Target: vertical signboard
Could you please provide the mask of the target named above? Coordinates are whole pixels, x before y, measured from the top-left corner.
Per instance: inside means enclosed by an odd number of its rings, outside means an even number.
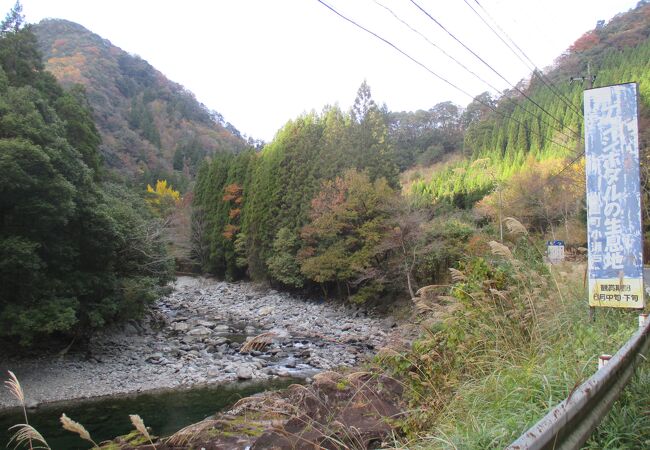
[[[594,306],[644,308],[643,271],[643,239],[641,217],[637,106],[637,83],[630,83],[587,90],[584,94],[586,181],[588,220],[588,249],[589,305]]]

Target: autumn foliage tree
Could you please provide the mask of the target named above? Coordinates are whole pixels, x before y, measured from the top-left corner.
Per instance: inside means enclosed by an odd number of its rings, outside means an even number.
[[[223,201],[231,204],[232,206],[228,213],[229,223],[224,228],[223,235],[226,240],[234,240],[236,233],[240,230],[239,219],[241,212],[241,205],[243,201],[242,192],[242,187],[236,183],[231,183],[224,188],[224,194],[222,198]]]
[[[584,243],[586,239],[580,219],[580,215],[584,208],[584,164],[575,164],[565,168],[567,161],[563,159],[549,159],[540,162],[530,161],[524,170],[514,175],[504,186],[502,192],[502,217],[517,217],[528,229],[547,234],[551,239],[562,239],[568,242]],[[477,211],[494,218],[498,216],[499,199],[497,193],[492,193],[477,204]]]
[[[320,284],[326,294],[328,287],[335,286],[338,294],[348,296],[352,301],[363,302],[381,293],[383,286],[377,280],[362,276],[371,267],[377,264],[378,248],[387,227],[388,212],[386,208],[395,193],[383,178],[370,181],[368,174],[351,169],[345,172],[343,176],[324,183],[321,190],[313,200],[310,215],[311,222],[302,229],[301,236],[305,244],[299,255],[302,273],[308,278]]]
[[[154,188],[148,184],[146,189],[147,193],[146,201],[158,217],[166,217],[170,215],[175,207],[180,203],[180,192],[173,189],[173,187],[168,184],[166,180],[157,180]]]

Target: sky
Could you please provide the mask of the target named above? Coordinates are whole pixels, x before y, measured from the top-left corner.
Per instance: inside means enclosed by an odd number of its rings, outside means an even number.
[[[351,107],[360,84],[366,79],[376,103],[385,103],[391,111],[411,111],[430,108],[440,102],[449,100],[464,107],[479,93],[493,90],[440,52],[441,48],[490,84],[502,90],[530,75],[530,69],[512,54],[479,19],[468,4],[481,13],[485,11],[516,43],[539,68],[546,67],[586,31],[594,28],[598,20],[606,20],[635,6],[637,0],[414,0],[428,13],[497,71],[505,80],[465,50],[410,0],[323,0],[341,13],[379,35],[424,65],[426,70],[383,42],[340,18],[316,0],[21,0],[26,20],[33,24],[44,18],[61,18],[76,22],[130,53],[139,55],[172,80],[183,85],[211,110],[215,110],[247,136],[269,141],[286,122],[312,110],[319,112],[326,106],[337,104],[346,111]],[[0,0],[0,11],[9,11],[16,0]],[[429,72],[434,72],[462,89],[464,94]]]

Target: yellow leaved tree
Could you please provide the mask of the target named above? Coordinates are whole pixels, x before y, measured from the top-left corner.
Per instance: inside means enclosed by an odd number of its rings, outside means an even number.
[[[146,200],[149,205],[156,214],[161,217],[165,217],[169,215],[180,201],[180,195],[179,191],[174,190],[172,186],[168,184],[166,180],[157,180],[155,188],[148,184],[147,187],[147,196]]]

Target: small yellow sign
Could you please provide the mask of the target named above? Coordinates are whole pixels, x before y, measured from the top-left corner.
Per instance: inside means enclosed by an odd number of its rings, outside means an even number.
[[[589,305],[598,307],[644,308],[644,293],[643,278],[638,278],[634,279],[628,278],[614,278],[610,279],[589,279]]]

